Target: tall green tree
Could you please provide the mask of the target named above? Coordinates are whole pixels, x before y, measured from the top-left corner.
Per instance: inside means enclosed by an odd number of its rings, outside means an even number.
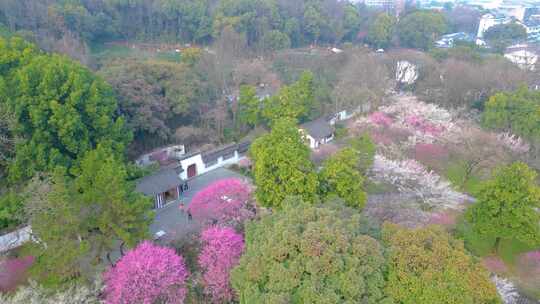
[[[260,221],[249,223],[246,228],[246,248],[238,266],[232,271],[231,282],[239,297],[239,303],[370,303],[388,303],[383,290],[385,283],[384,279],[385,261],[382,246],[374,239],[361,233],[360,216],[356,211],[338,206],[313,206],[297,201],[290,201],[284,205],[284,210],[265,217]]]
[[[303,27],[307,37],[312,42],[316,44],[320,38],[322,29],[325,21],[320,11],[319,7],[314,3],[309,4],[304,12],[303,19]]]
[[[363,175],[370,169],[373,164],[376,150],[376,146],[368,132],[365,132],[359,136],[350,140],[350,144],[352,148],[356,150],[358,154],[358,158],[357,167]]]
[[[24,202],[23,196],[12,190],[0,196],[0,230],[5,229],[11,229],[16,227],[22,223],[24,218],[23,210]]]
[[[397,25],[399,38],[401,45],[414,48],[425,50],[432,48],[435,40],[447,30],[447,24],[444,15],[438,12],[424,10],[420,10],[411,13],[402,18]]]
[[[97,149],[86,152],[78,167],[72,169],[73,178],[67,176],[65,171],[57,167],[52,182],[52,189],[44,200],[29,200],[27,208],[34,235],[40,241],[32,245],[32,252],[36,259],[33,270],[38,279],[50,284],[58,284],[66,282],[83,274],[93,275],[92,271],[88,271],[103,262],[106,256],[124,244],[131,248],[147,236],[149,225],[152,219],[150,200],[138,193],[134,192],[134,185],[127,181],[127,170],[123,163],[117,159],[110,149],[100,145]]]
[[[277,95],[271,97],[265,100],[262,114],[265,119],[271,123],[274,121],[285,118],[302,121],[306,119],[314,106],[315,101],[314,90],[315,92],[313,74],[308,71],[302,73],[297,81],[291,85],[282,87]]]
[[[273,124],[271,132],[261,137],[254,141],[250,149],[250,154],[254,162],[254,167],[253,171],[256,185],[256,198],[263,206],[279,208],[284,199],[289,196],[300,196],[306,201],[311,202],[315,201],[318,190],[318,181],[313,165],[310,160],[310,152],[308,147],[304,143],[297,127],[291,120],[285,119],[281,119]]]
[[[6,174],[8,165],[10,161],[13,156],[15,141],[13,134],[14,121],[13,116],[7,109],[7,105],[3,103],[0,103],[0,178],[4,178]],[[0,86],[2,85],[0,82]]]
[[[471,223],[473,230],[481,235],[495,238],[494,248],[498,253],[501,240],[515,239],[533,246],[540,246],[540,215],[538,211],[540,207],[540,188],[537,183],[537,174],[524,163],[518,162],[495,170],[493,177],[482,185],[476,193],[477,202],[466,211],[466,220]]]
[[[397,21],[396,18],[386,13],[382,13],[377,16],[375,20],[370,26],[368,32],[367,40],[371,44],[376,48],[387,48],[390,44],[394,33],[395,27]]]
[[[337,196],[344,200],[347,206],[362,209],[366,203],[367,196],[363,189],[364,179],[363,175],[359,172],[358,168],[359,152],[351,148],[346,148],[333,155],[323,163],[323,167],[319,174],[321,192],[323,196],[328,197]]]
[[[383,239],[388,248],[389,269],[386,291],[393,299],[394,303],[415,304],[442,303],[446,304],[457,303],[488,303],[497,304],[502,303],[495,287],[489,278],[487,271],[468,254],[461,241],[455,239],[440,227],[432,226],[423,228],[409,229],[390,224],[383,227]]]
[[[124,119],[117,117],[117,103],[111,88],[102,79],[95,76],[88,69],[73,61],[61,56],[34,53],[31,57],[25,50],[10,59],[12,63],[23,62],[27,63],[13,70],[5,81],[2,99],[6,101],[10,111],[14,116],[15,122],[14,135],[21,139],[16,145],[15,158],[10,167],[10,180],[19,181],[29,178],[36,172],[51,170],[58,165],[71,167],[77,159],[100,143],[109,145],[117,153],[121,154],[132,135],[124,128]],[[17,44],[9,46],[7,48],[17,48]]]
[[[263,35],[261,48],[265,51],[271,51],[269,52],[290,48],[291,46],[291,40],[288,35],[277,30],[273,30],[267,32]]]
[[[502,92],[491,96],[485,105],[485,109],[482,116],[482,122],[485,127],[503,131],[508,131],[524,137],[535,142],[540,142],[540,92],[531,91],[523,87],[514,92]]]
[[[453,238],[440,227],[433,226],[424,228],[412,229],[402,228],[396,225],[390,224],[383,227],[383,239],[389,250],[388,254],[389,264],[386,291],[393,299],[394,303],[413,304],[428,304],[432,303],[451,304],[456,303],[497,304],[502,303],[494,285],[490,280],[487,271],[479,264],[465,250],[462,242]]]
[[[527,40],[527,33],[526,28],[522,25],[517,23],[511,22],[513,23],[495,25],[491,27],[485,31],[484,36],[485,40],[498,52],[503,53],[506,48],[507,47],[513,44]]]
[[[253,127],[259,124],[261,117],[261,112],[262,108],[261,103],[257,95],[256,88],[252,86],[244,85],[240,87],[238,110],[238,118],[241,123]]]

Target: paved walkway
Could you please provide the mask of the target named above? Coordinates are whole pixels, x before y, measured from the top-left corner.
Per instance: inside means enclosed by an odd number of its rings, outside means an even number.
[[[157,210],[155,219],[150,228],[150,232],[152,236],[161,231],[165,232],[163,238],[168,239],[172,237],[177,237],[183,235],[189,231],[197,228],[195,223],[192,221],[188,221],[187,214],[179,210],[179,201],[177,201],[167,205],[163,208]],[[195,177],[188,181],[189,189],[182,194],[180,200],[185,204],[186,208],[195,194],[213,182],[223,179],[236,177],[239,178],[245,178],[245,177],[233,171],[224,168],[220,168]]]

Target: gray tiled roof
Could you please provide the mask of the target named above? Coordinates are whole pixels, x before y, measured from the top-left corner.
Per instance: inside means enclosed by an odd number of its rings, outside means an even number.
[[[330,136],[333,134],[334,130],[333,126],[329,123],[325,117],[321,117],[313,121],[305,123],[300,126],[300,128],[306,130],[308,134],[312,137],[316,139],[322,139]]]
[[[221,157],[225,155],[233,153],[238,149],[238,145],[236,144],[228,144],[230,145],[223,146],[209,151],[203,152],[201,156],[204,163],[211,163],[217,161],[219,157]]]
[[[155,173],[144,177],[138,180],[136,187],[136,191],[144,194],[149,196],[153,196],[167,191],[180,185],[182,182],[175,169],[163,169]]]

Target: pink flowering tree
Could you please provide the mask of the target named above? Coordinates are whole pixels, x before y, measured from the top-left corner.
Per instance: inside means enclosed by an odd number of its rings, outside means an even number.
[[[530,281],[540,282],[540,250],[536,250],[521,254],[517,262],[517,269],[519,273],[520,273],[522,277],[526,277],[531,279]]]
[[[373,112],[369,117],[369,121],[374,124],[378,126],[387,127],[389,127],[393,122],[392,118],[386,114],[382,112]]]
[[[502,259],[496,256],[491,256],[483,258],[482,262],[485,268],[489,271],[493,273],[501,275],[507,273],[508,269],[506,265]]]
[[[240,224],[247,219],[252,218],[255,214],[255,208],[251,201],[251,196],[252,190],[249,184],[237,178],[230,178],[217,181],[211,184],[196,194],[193,198],[188,208],[194,218],[204,224],[215,224],[227,226],[232,226]]]
[[[148,241],[145,241],[129,252],[119,260],[117,264],[106,272],[104,276],[105,284],[105,299],[107,304],[116,304],[139,303],[149,304],[156,303],[183,303],[187,292],[186,281],[188,277],[188,273],[182,257],[177,255],[173,249],[157,246]]]
[[[35,259],[31,256],[28,256],[19,258],[9,259],[4,261],[0,261],[0,292],[5,292],[14,290],[20,284],[24,283],[27,277],[29,268],[33,263]]]
[[[237,265],[244,249],[244,241],[242,235],[236,233],[232,228],[226,227],[214,227],[206,228],[202,233],[201,238],[203,246],[202,250],[199,256],[198,263],[202,271],[202,284],[204,287],[205,293],[211,297],[214,303],[225,303],[229,302],[233,299],[234,294],[229,282],[229,277],[231,269]]]

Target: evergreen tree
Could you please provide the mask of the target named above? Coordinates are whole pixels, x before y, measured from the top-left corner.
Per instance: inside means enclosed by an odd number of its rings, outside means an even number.
[[[332,156],[324,162],[323,167],[319,175],[322,195],[328,197],[335,196],[339,197],[345,201],[346,205],[360,209],[364,207],[367,197],[363,189],[364,178],[357,168],[358,162],[358,151],[351,148],[345,148]]]
[[[466,211],[466,218],[472,225],[473,230],[480,234],[495,238],[495,251],[499,251],[500,240],[507,239],[515,239],[533,246],[540,246],[540,214],[538,210],[540,206],[540,188],[536,182],[537,174],[524,163],[518,162],[495,170],[493,177],[482,185],[476,194],[477,202]]]
[[[256,187],[256,192],[257,201],[264,206],[271,207],[280,207],[282,201],[288,196],[300,196],[305,200],[311,202],[315,200],[318,187],[318,180],[312,164],[309,157],[310,153],[309,149],[304,143],[297,127],[289,120],[285,119],[281,119],[274,124],[270,133],[258,138],[251,146],[250,153],[254,162],[254,175]]]
[[[124,245],[131,247],[147,235],[152,216],[149,212],[151,205],[149,199],[135,192],[132,184],[128,182],[126,168],[109,150],[100,145],[96,150],[87,152],[77,168],[72,169],[73,178],[67,176],[65,170],[59,168],[55,171],[52,181],[52,189],[45,200],[36,202],[29,201],[28,206],[33,233],[39,242],[32,244],[32,252],[35,257],[34,272],[38,278],[49,284],[59,284],[88,273],[88,266],[100,264],[108,254]]]

